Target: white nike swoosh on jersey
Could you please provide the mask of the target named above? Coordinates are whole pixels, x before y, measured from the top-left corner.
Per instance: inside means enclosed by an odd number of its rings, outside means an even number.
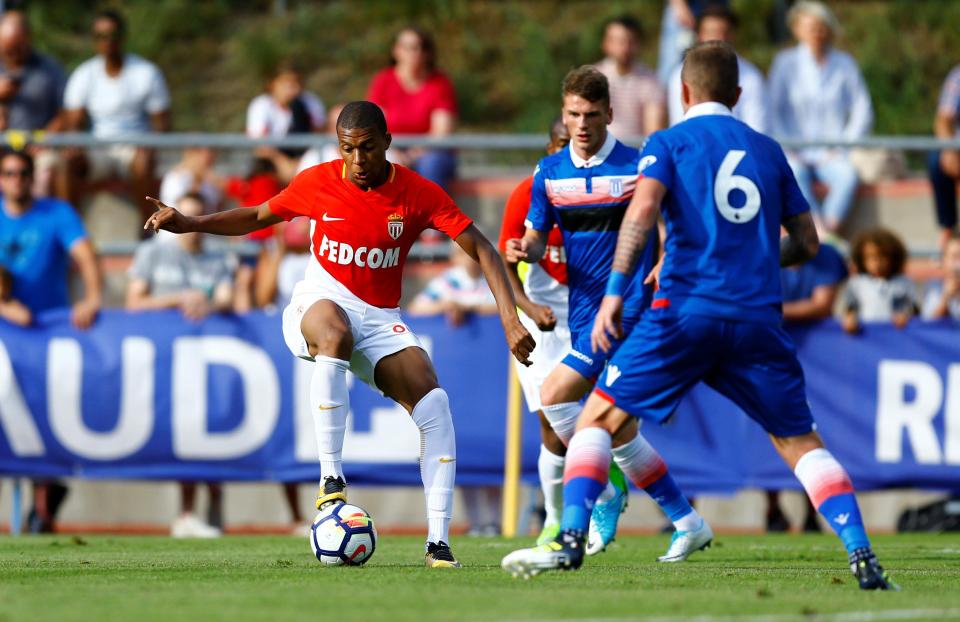
[[[343,221],[346,219],[344,218],[330,217],[325,212],[322,216],[322,219],[324,222]]]

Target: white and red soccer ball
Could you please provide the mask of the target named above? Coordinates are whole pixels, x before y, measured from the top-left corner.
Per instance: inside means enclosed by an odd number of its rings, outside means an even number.
[[[309,536],[311,548],[319,562],[329,565],[362,565],[373,555],[377,541],[377,533],[372,519],[366,511],[355,505],[341,503],[328,506],[319,512],[312,523]]]

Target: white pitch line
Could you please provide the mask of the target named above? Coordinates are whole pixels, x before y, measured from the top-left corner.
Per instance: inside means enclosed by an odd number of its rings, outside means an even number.
[[[765,614],[746,616],[674,616],[615,618],[559,618],[555,620],[542,620],[538,622],[600,622],[626,622],[630,621],[655,622],[875,622],[893,620],[907,620],[919,618],[934,618],[943,619],[960,618],[960,608],[946,608],[944,609],[906,609],[825,613]]]

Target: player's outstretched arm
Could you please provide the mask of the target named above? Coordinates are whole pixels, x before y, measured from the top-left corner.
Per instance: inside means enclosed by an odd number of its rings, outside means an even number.
[[[270,211],[268,201],[254,208],[238,208],[224,211],[213,214],[194,217],[185,216],[174,208],[166,205],[152,197],[146,197],[147,201],[153,204],[157,209],[146,221],[144,229],[156,232],[162,229],[175,233],[199,232],[231,236],[241,236],[277,223],[284,219]]]
[[[535,346],[534,340],[520,322],[516,310],[516,301],[502,261],[496,249],[475,226],[471,225],[455,239],[456,243],[480,265],[485,278],[495,298],[509,348],[518,361],[526,365],[530,365],[529,356]]]
[[[815,257],[819,249],[819,241],[813,218],[809,212],[804,212],[786,219],[782,224],[788,235],[780,239],[780,267],[786,267],[805,262]]]
[[[639,257],[652,236],[656,234],[661,203],[668,189],[659,181],[646,176],[638,181],[637,188],[621,224],[606,293],[597,314],[591,334],[591,344],[594,351],[601,350],[608,353],[612,344],[611,338],[621,338],[623,333],[621,324],[623,307],[623,294],[636,268]]]

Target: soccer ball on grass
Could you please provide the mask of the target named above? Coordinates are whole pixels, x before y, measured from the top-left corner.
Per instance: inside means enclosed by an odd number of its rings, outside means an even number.
[[[329,565],[360,565],[368,561],[373,554],[377,543],[377,533],[372,519],[366,511],[355,505],[340,503],[328,506],[321,510],[312,523],[309,535],[311,548],[316,557],[321,563]]]

